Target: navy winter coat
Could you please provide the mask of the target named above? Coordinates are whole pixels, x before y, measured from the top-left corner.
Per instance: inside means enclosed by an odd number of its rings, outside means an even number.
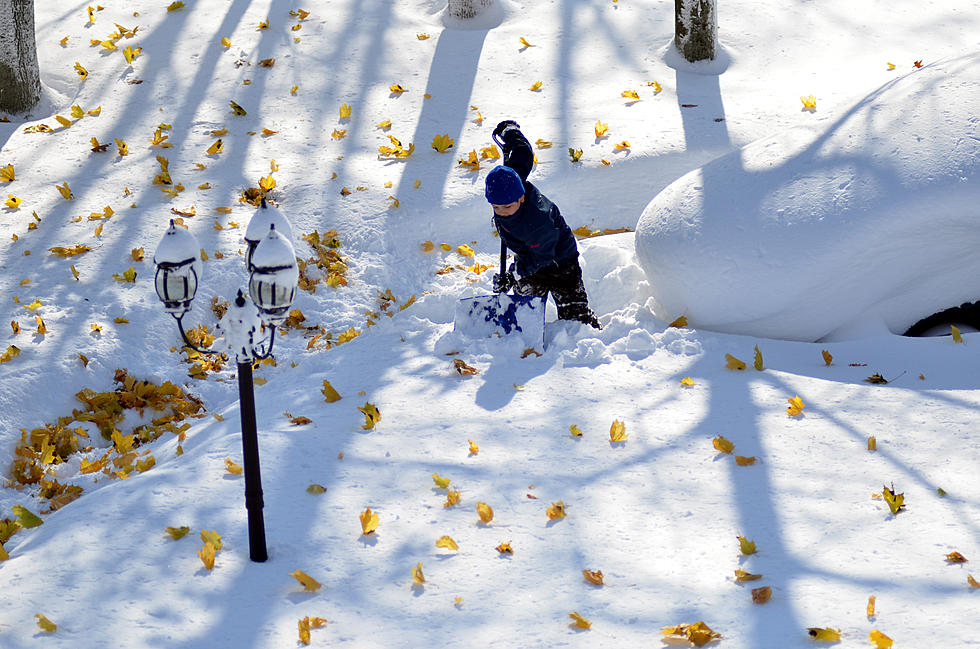
[[[525,190],[524,200],[520,208],[511,217],[503,217],[495,214],[493,220],[496,228],[506,246],[516,254],[516,270],[521,277],[527,277],[543,269],[576,260],[578,255],[576,240],[571,230],[562,217],[558,207],[545,196],[531,183],[526,180],[533,164],[533,154],[530,143],[516,126],[507,126],[501,135],[504,142],[504,164],[514,169],[521,177]]]

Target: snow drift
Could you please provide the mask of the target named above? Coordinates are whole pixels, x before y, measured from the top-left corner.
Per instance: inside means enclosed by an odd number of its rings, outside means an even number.
[[[931,64],[887,83],[865,97],[825,129],[795,129],[763,139],[713,161],[675,181],[652,200],[641,215],[636,230],[636,254],[649,279],[657,316],[669,321],[684,314],[692,326],[726,332],[804,341],[847,336],[858,328],[881,324],[899,333],[924,316],[980,297],[980,229],[976,226],[980,210],[980,137],[974,99],[980,95],[980,53]]]

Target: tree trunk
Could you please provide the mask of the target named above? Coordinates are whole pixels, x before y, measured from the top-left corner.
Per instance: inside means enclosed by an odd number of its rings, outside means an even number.
[[[717,37],[717,17],[716,0],[675,0],[675,45],[687,61],[694,62],[704,60],[713,60],[715,56]]]
[[[40,98],[41,88],[35,38],[34,7],[34,0],[0,0],[0,110],[14,113],[27,111],[36,105]]]
[[[448,0],[448,9],[449,13],[452,17],[464,19],[472,18],[480,14],[486,8],[493,4],[493,0]]]

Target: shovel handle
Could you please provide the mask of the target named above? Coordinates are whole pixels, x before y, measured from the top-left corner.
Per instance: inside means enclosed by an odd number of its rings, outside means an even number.
[[[506,244],[501,237],[500,267],[500,277],[503,278],[506,272],[506,263],[507,253]],[[503,294],[507,291],[502,291]]]

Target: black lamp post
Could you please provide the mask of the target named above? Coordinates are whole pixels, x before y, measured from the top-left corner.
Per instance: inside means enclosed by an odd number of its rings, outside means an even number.
[[[237,362],[245,486],[245,504],[247,509],[250,559],[261,563],[268,559],[264,527],[263,504],[252,373],[253,362],[271,356],[275,338],[275,330],[286,318],[297,288],[298,274],[294,250],[289,240],[290,228],[284,216],[264,202],[245,231],[248,248],[246,262],[249,272],[248,301],[241,289],[217,326],[224,343],[211,349],[200,349],[188,339],[182,321],[194,298],[203,269],[198,252],[200,248],[195,237],[187,230],[176,226],[172,220],[154,255],[156,291],[166,310],[176,319],[182,339],[188,347],[205,354],[234,355]]]

